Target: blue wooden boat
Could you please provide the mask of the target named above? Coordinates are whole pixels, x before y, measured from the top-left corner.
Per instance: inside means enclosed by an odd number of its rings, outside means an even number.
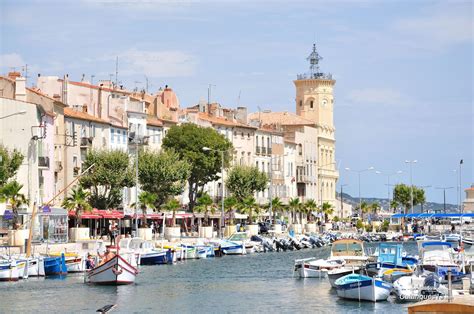
[[[383,276],[384,273],[389,270],[401,270],[403,275],[403,271],[410,271],[416,264],[416,259],[411,257],[407,258],[403,258],[403,245],[396,243],[380,243],[378,248],[376,252],[377,256],[377,262],[370,263],[366,264],[366,269],[368,274],[372,276]],[[410,272],[405,272],[408,274]]]
[[[374,302],[387,300],[393,285],[378,278],[372,278],[364,275],[356,274],[350,274],[336,280],[335,283],[336,290],[339,297],[347,299],[356,299],[370,301]]]
[[[67,273],[67,269],[65,261],[65,257],[62,253],[61,256],[55,257],[45,257],[44,260],[44,268],[45,276],[62,275],[68,274]]]
[[[172,264],[173,262],[173,250],[169,249],[165,251],[153,251],[145,253],[140,254],[140,265],[149,265],[168,264]]]

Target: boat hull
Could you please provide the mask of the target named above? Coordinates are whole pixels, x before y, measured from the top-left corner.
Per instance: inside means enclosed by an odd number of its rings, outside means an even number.
[[[45,276],[63,275],[67,274],[67,269],[64,256],[60,257],[46,257],[44,260],[44,268]]]
[[[105,263],[96,267],[88,272],[86,278],[89,283],[100,285],[125,285],[134,283],[137,275],[138,274],[138,270],[125,260],[122,256],[117,255]]]
[[[387,300],[388,296],[389,297],[392,286],[389,284],[377,279],[371,279],[367,280],[364,280],[352,283],[349,283],[341,285],[336,284],[337,293],[339,297],[347,299],[363,300],[370,301],[374,302]]]
[[[15,261],[8,261],[0,263],[0,281],[18,281],[19,279],[18,269],[17,269]]]
[[[140,265],[152,265],[165,264],[169,264],[173,263],[173,253],[170,251],[164,251],[162,252],[155,252],[143,254],[140,257]]]
[[[327,275],[329,281],[332,288],[336,288],[335,281],[340,278],[345,276],[359,271],[359,268],[349,267],[342,267],[337,269],[329,271]]]

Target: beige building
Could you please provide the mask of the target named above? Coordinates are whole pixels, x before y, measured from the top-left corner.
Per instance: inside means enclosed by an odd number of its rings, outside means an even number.
[[[463,203],[464,207],[464,213],[474,213],[474,184],[472,184],[470,188],[465,189],[465,193],[466,193],[465,199]]]

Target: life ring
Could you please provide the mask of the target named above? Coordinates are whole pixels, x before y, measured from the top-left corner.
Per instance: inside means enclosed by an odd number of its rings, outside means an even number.
[[[123,270],[118,266],[120,265],[116,265],[116,267],[113,267],[112,270],[114,274],[118,276],[118,275],[122,274]]]

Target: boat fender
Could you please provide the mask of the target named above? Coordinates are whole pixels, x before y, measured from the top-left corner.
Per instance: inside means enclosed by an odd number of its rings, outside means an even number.
[[[106,305],[101,308],[97,309],[96,313],[97,312],[102,313],[107,313],[113,310],[116,306],[116,304],[112,304],[110,305]]]

